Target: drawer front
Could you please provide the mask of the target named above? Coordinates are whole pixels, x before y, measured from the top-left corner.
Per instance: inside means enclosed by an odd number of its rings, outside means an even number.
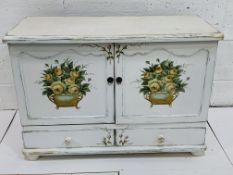
[[[117,145],[122,146],[171,146],[180,145],[178,146],[185,145],[203,145],[205,142],[205,128],[191,128],[185,129],[187,128],[177,129],[179,128],[170,129],[164,128],[160,129],[150,128],[141,128],[139,129],[128,129],[118,130],[117,132],[116,139]]]
[[[111,45],[98,45],[94,46],[90,45],[44,45],[32,44],[34,45],[12,46],[11,49],[11,54],[15,79],[17,88],[17,93],[19,101],[19,107],[23,125],[46,125],[69,124],[81,124],[104,123],[114,123],[113,107],[114,83],[107,83],[108,77],[113,77],[113,64],[111,59],[107,59],[103,48],[111,46],[111,49],[113,49]]]
[[[80,147],[98,147],[111,146],[114,142],[113,131],[111,130],[99,129],[98,130],[94,129],[95,130],[89,129],[81,129],[79,130],[71,130],[67,131],[63,130],[59,130],[51,131],[52,130],[25,131],[23,133],[24,144],[25,148],[61,148]]]

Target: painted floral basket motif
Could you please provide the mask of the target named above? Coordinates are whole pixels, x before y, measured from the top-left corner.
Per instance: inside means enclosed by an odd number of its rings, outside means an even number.
[[[88,92],[90,92],[89,86],[90,84],[84,81],[86,80],[85,75],[87,75],[86,68],[84,65],[77,65],[75,66],[71,60],[67,59],[65,61],[61,63],[57,60],[54,61],[56,62],[52,65],[45,64],[46,69],[44,70],[42,74],[43,74],[42,81],[41,81],[43,89],[43,93],[42,94],[47,96],[50,101],[55,104],[57,109],[61,107],[73,107],[78,108],[78,104],[83,98],[86,94]]]
[[[168,59],[161,62],[158,58],[156,64],[154,64],[148,61],[146,61],[147,67],[143,69],[141,77],[141,84],[140,93],[143,93],[145,99],[149,101],[151,103],[151,107],[154,105],[167,105],[171,106],[174,101],[178,96],[180,92],[185,92],[185,89],[188,84],[187,81],[191,78],[187,77],[186,80],[182,80],[181,76],[186,73],[185,72],[184,67],[183,65],[174,65],[174,61],[172,61]]]

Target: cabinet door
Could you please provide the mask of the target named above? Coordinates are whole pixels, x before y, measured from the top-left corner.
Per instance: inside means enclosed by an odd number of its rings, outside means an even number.
[[[180,122],[192,122],[205,121],[207,118],[207,114],[211,89],[216,49],[216,43],[201,43],[170,43],[144,44],[116,45],[116,58],[115,62],[116,68],[116,77],[121,77],[117,79],[123,81],[116,84],[116,113],[117,123],[157,123]]]
[[[110,45],[26,45],[24,46],[12,46],[10,50],[13,61],[13,66],[19,102],[19,107],[23,125],[42,125],[65,124],[107,123],[111,123],[114,122],[113,106],[114,102],[113,98],[114,92],[114,83],[107,83],[107,78],[113,76],[113,67],[112,56],[106,53],[114,48]]]

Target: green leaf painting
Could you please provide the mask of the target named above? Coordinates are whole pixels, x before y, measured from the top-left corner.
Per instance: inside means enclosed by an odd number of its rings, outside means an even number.
[[[143,94],[146,100],[148,100],[151,104],[151,106],[156,105],[164,105],[166,104],[171,106],[173,101],[177,98],[179,93],[181,92],[185,92],[185,88],[187,87],[189,78],[188,76],[184,81],[181,77],[185,73],[184,66],[174,64],[174,61],[167,59],[163,61],[160,61],[160,59],[156,59],[156,63],[155,64],[148,61],[145,62],[147,66],[142,70],[141,79],[141,87],[139,91],[139,92]]]
[[[53,62],[55,63],[50,65],[46,63],[45,68],[42,74],[42,81],[41,79],[43,89],[42,94],[47,96],[51,102],[52,102],[56,105],[57,109],[60,107],[70,107],[74,106],[74,107],[78,108],[78,104],[81,99],[88,93],[86,92],[90,92],[90,87],[89,81],[86,81],[86,79],[85,75],[87,75],[86,67],[83,65],[74,65],[73,61],[68,59],[66,59],[66,60],[60,63],[57,59]]]

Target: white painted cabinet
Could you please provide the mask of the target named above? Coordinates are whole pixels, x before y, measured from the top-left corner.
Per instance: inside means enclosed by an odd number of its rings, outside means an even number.
[[[8,44],[11,56],[19,104],[19,110],[23,127],[24,153],[27,159],[35,159],[40,156],[53,155],[76,155],[99,154],[174,152],[191,152],[195,155],[201,155],[205,149],[205,128],[211,90],[218,40],[222,40],[222,34],[197,17],[181,17],[49,17],[35,17],[25,19],[15,28],[6,35],[4,39]]]

